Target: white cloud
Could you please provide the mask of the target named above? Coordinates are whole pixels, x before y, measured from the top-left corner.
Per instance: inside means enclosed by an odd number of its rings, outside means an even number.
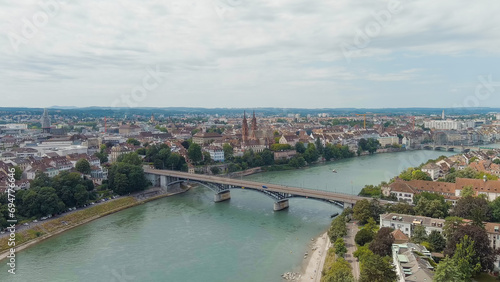
[[[315,1],[297,0],[251,1],[247,0],[169,1],[60,1],[57,12],[29,38],[25,38],[15,51],[9,39],[14,34],[21,38],[25,20],[32,21],[35,14],[44,12],[38,1],[0,1],[0,33],[5,34],[0,40],[0,82],[3,86],[3,92],[25,97],[23,105],[36,107],[53,105],[108,106],[122,94],[129,92],[145,76],[145,67],[158,65],[169,74],[160,87],[151,92],[137,106],[187,106],[232,107],[250,106],[323,107],[326,102],[339,107],[402,106],[398,99],[389,99],[389,104],[375,103],[363,93],[381,93],[395,97],[400,94],[401,81],[416,86],[412,93],[435,91],[461,82],[464,78],[451,74],[458,70],[445,66],[451,60],[473,61],[480,57],[488,57],[493,64],[498,63],[500,40],[498,35],[500,3],[443,0],[438,2],[400,0],[402,11],[391,15],[390,22],[362,48],[356,47],[357,30],[365,31],[376,22],[373,14],[387,11],[388,1]],[[477,76],[494,70],[491,66],[472,67],[466,71],[471,74],[469,80],[473,82]],[[339,47],[342,42],[355,47],[348,62]],[[23,106],[9,94],[2,106]],[[45,3],[57,0],[41,0]]]

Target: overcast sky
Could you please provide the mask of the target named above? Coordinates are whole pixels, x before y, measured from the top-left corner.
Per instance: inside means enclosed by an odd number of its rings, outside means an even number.
[[[170,0],[71,1],[53,0],[20,1],[0,0],[0,107],[96,106],[169,107],[177,106],[200,107],[281,107],[285,108],[392,107],[500,107],[500,1],[442,0],[438,1],[398,0],[391,1],[299,0]]]

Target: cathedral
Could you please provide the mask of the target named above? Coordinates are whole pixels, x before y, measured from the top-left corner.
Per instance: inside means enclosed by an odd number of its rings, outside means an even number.
[[[243,150],[251,149],[255,152],[262,152],[264,149],[269,148],[269,139],[264,132],[258,130],[257,124],[257,120],[255,116],[255,110],[252,117],[250,127],[249,129],[248,122],[246,117],[246,113],[245,111],[242,123],[242,141],[241,146]]]
[[[44,109],[43,116],[42,114],[41,122],[42,132],[45,133],[50,133],[51,129],[51,123],[50,118],[48,115],[47,109]]]

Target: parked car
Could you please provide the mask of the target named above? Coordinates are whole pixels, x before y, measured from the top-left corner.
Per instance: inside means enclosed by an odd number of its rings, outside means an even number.
[[[267,189],[268,187],[266,185],[262,185],[262,188]]]

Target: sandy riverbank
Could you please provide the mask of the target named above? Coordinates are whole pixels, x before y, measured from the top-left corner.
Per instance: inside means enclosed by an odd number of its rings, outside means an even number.
[[[101,214],[92,217],[86,218],[76,223],[73,223],[69,225],[62,226],[53,231],[15,246],[15,251],[16,253],[43,241],[54,236],[61,234],[69,230],[87,223],[97,219],[117,212],[125,209],[158,199],[183,193],[189,190],[192,186],[188,186],[187,188],[177,192],[163,194],[152,196],[146,198],[136,197],[136,201],[130,204],[106,211]],[[8,249],[0,253],[0,261],[7,258],[10,253],[9,249]],[[62,217],[51,220],[46,221],[45,224],[49,224],[53,221],[62,221],[66,218]],[[144,195],[148,191],[143,191],[140,195]]]
[[[305,260],[303,270],[300,279],[298,280],[303,282],[308,281],[321,281],[321,274],[325,260],[327,252],[330,246],[330,241],[328,236],[326,232],[325,232],[314,240],[310,247],[308,251],[308,258]]]

